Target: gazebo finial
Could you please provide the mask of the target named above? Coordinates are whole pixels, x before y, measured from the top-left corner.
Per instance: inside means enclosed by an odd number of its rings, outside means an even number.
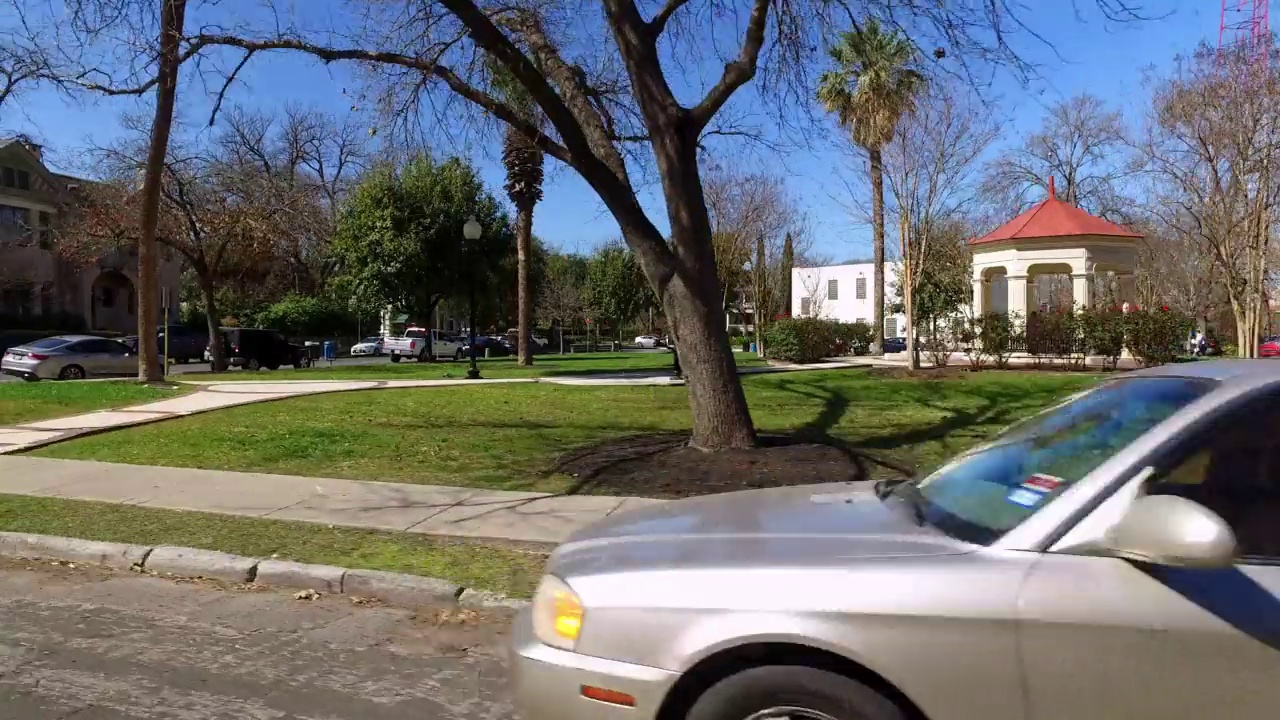
[[[1048,178],[1048,194],[1049,198],[1056,198],[1055,183],[1054,176],[1050,175]]]

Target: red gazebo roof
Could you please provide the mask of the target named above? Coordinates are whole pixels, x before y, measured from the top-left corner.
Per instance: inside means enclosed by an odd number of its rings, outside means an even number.
[[[1052,176],[1049,180],[1049,193],[1046,199],[984,236],[969,241],[974,245],[1021,239],[1080,236],[1099,236],[1141,239],[1142,235],[1092,215],[1071,204],[1056,198]]]

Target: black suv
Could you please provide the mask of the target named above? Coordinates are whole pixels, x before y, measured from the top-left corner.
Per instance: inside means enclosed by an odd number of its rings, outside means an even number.
[[[309,364],[304,347],[289,342],[281,332],[275,330],[254,328],[221,328],[224,344],[224,352],[229,365],[255,371],[264,368],[274,370],[284,365],[291,365],[298,369]]]

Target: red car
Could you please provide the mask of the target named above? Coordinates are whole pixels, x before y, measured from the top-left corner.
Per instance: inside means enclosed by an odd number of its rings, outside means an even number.
[[[1261,358],[1269,358],[1280,357],[1280,337],[1276,336],[1272,336],[1264,339],[1259,346],[1258,355]]]

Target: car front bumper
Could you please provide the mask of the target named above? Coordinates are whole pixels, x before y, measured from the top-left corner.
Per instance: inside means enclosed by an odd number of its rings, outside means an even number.
[[[547,646],[534,638],[530,610],[526,609],[516,618],[512,632],[511,669],[514,696],[519,715],[526,720],[652,720],[657,717],[662,701],[680,675],[666,670],[588,656]],[[582,697],[583,686],[607,689],[631,695],[636,701],[634,707],[620,706]]]

